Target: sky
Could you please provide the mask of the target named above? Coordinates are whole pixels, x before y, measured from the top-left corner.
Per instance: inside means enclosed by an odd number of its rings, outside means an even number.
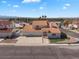
[[[79,0],[0,0],[0,15],[5,16],[12,16],[27,17],[39,17],[43,15],[46,15],[48,17],[79,17]]]

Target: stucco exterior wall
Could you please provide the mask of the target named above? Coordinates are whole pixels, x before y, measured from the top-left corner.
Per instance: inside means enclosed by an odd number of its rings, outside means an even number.
[[[41,32],[23,32],[23,35],[28,36],[42,36],[43,33]]]
[[[54,35],[51,34],[53,33],[48,33],[48,38],[61,38],[61,34],[59,33],[58,33]]]
[[[44,34],[41,32],[23,32],[23,35],[32,37],[33,36],[37,36],[35,37],[39,36],[42,36]],[[58,33],[54,35],[51,34],[53,33],[49,33],[47,34],[48,38],[61,38],[61,34],[59,33]]]
[[[3,38],[7,37],[11,37],[12,33],[0,33],[0,37]]]

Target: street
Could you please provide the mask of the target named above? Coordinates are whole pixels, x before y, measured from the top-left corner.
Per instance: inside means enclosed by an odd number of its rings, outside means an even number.
[[[79,34],[68,30],[62,29],[61,30],[61,31],[70,36],[75,38],[79,38]]]
[[[75,46],[0,46],[0,59],[79,59],[79,49],[77,45],[77,47]]]

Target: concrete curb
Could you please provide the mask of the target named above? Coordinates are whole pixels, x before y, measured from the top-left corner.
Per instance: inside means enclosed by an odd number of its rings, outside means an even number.
[[[0,47],[2,45],[8,46],[9,45],[16,45],[13,43],[0,43]]]
[[[51,46],[54,45],[79,45],[79,44],[47,44]]]
[[[0,46],[79,46],[79,44],[40,44],[34,45],[36,44],[32,45],[30,44],[24,45],[20,45],[12,43],[0,43]]]
[[[70,45],[68,44],[47,44],[51,46],[54,45]]]

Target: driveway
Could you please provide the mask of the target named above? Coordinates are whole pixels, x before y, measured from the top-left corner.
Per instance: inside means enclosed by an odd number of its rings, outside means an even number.
[[[68,35],[69,37],[70,35],[70,41],[73,42],[77,43],[78,45],[79,41],[79,33],[73,32],[68,30],[62,29],[61,30],[61,31]]]
[[[76,33],[68,30],[62,29],[61,30],[61,31],[72,37],[77,38],[79,38],[79,33]]]
[[[17,40],[16,45],[39,45],[44,44],[48,44],[48,40],[46,39],[41,38],[43,37],[29,37],[21,36],[16,39]]]

